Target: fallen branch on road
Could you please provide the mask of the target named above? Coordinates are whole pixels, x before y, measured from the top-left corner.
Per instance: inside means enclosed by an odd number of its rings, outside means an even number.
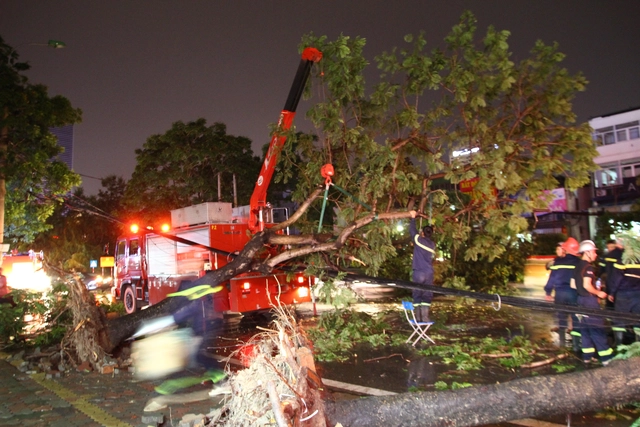
[[[565,353],[554,357],[539,361],[521,365],[520,367],[523,368],[536,368],[538,367],[547,365],[559,360],[563,359],[567,357],[567,353]]]

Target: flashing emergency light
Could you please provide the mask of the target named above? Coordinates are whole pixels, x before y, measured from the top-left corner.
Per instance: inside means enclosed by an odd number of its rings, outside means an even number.
[[[305,279],[304,276],[298,276],[297,280],[300,284],[304,283]]]
[[[301,298],[307,298],[309,295],[309,288],[305,287],[300,287],[297,289],[298,297]]]
[[[167,232],[170,230],[170,225],[165,223],[161,225],[161,231],[166,233]]]
[[[130,227],[130,231],[133,233],[137,233],[139,230],[139,226],[136,224],[132,224]]]

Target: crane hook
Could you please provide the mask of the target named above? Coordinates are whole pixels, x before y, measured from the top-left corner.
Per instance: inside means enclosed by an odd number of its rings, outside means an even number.
[[[330,186],[332,182],[331,178],[334,174],[334,167],[329,162],[321,167],[321,176],[326,179],[325,180],[325,184]]]

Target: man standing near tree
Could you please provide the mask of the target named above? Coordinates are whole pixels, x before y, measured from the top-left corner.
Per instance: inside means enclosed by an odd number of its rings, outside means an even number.
[[[595,284],[596,279],[594,269],[592,264],[597,258],[597,249],[593,241],[589,240],[585,240],[580,243],[579,250],[581,254],[581,260],[576,269],[572,281],[576,288],[578,295],[577,306],[593,309],[600,309],[599,299],[607,298],[607,294],[603,291],[597,288]],[[592,361],[597,351],[600,359],[603,365],[607,365],[613,356],[613,351],[608,343],[603,317],[590,316],[584,315],[578,315],[581,323],[582,345],[583,360],[586,364]]]
[[[433,265],[433,261],[435,253],[435,244],[431,239],[433,232],[433,228],[429,225],[423,227],[422,232],[419,234],[416,224],[417,211],[411,210],[410,234],[414,247],[412,265],[412,281],[419,284],[423,284],[432,285],[434,276]],[[412,293],[414,307],[417,322],[428,322],[431,302],[433,297],[433,292],[426,290],[418,290],[414,289]]]
[[[556,253],[558,254],[550,268],[551,272],[544,288],[546,301],[552,301],[556,304],[573,305],[577,304],[578,295],[575,289],[571,288],[570,283],[576,267],[581,262],[578,256],[579,244],[576,239],[570,237],[566,241],[559,244]],[[557,312],[557,328],[559,336],[559,346],[563,348],[566,344],[566,339],[565,334],[568,327],[568,315],[563,312]],[[571,314],[572,324],[571,337],[574,352],[578,353],[580,349],[579,344],[580,333],[579,328],[579,323],[575,314]]]

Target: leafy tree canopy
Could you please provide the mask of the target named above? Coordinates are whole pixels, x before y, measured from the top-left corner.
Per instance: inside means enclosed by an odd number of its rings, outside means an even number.
[[[218,177],[220,173],[220,201],[234,202],[233,179],[235,173],[238,205],[248,204],[261,165],[258,158],[254,156],[251,147],[251,139],[228,135],[224,124],[218,122],[208,127],[204,118],[191,122],[176,122],[165,134],[150,136],[142,149],[136,150],[137,164],[131,180],[127,184],[125,203],[130,210],[140,212],[140,218],[153,221],[167,216],[169,210],[205,202],[218,201]]]
[[[569,190],[588,184],[596,153],[588,124],[577,124],[571,103],[576,93],[584,90],[587,82],[581,74],[572,75],[561,66],[564,56],[555,44],[535,43],[529,57],[518,62],[512,61],[508,43],[509,32],[489,27],[484,37],[478,37],[475,16],[466,11],[441,46],[428,50],[423,35],[405,37],[406,47],[381,54],[374,59],[381,73],[379,82],[368,86],[364,79],[370,65],[363,55],[365,39],[342,36],[333,41],[310,34],[304,37],[301,47],[314,46],[323,52],[323,58],[316,69],[313,92],[321,94],[321,98],[307,114],[316,126],[317,139],[291,136],[284,149],[282,177],[295,169],[301,172],[294,198],[301,201],[324,181],[320,174],[321,165],[332,163],[335,169],[334,183],[349,194],[333,189],[328,193],[343,224],[353,222],[371,209],[378,213],[405,210],[418,204],[436,229],[439,246],[451,257],[457,256],[469,260],[493,260],[518,243],[520,234],[527,231],[528,225],[524,215],[547,207],[550,200],[548,190],[558,187],[561,177]],[[355,257],[366,265],[369,273],[374,273],[385,259],[395,253],[391,238],[393,224],[375,222],[354,233],[342,250],[344,259]],[[475,184],[473,194],[460,191],[460,183]],[[318,228],[317,222],[307,221],[306,232]],[[462,150],[468,154],[454,158],[453,152]],[[293,162],[294,152],[303,162]]]
[[[106,252],[111,253],[117,237],[121,230],[121,225],[118,217],[121,211],[121,206],[126,184],[122,178],[111,175],[102,180],[102,188],[96,196],[86,196],[81,188],[76,189],[73,193],[67,194],[63,203],[58,204],[53,213],[46,221],[50,229],[38,235],[34,243],[34,247],[45,252],[48,262],[63,269],[84,272],[89,270],[89,260],[98,258]]]
[[[49,97],[45,85],[31,84],[22,73],[29,69],[29,64],[19,61],[17,52],[0,38],[0,104],[2,108],[0,115],[0,218],[5,219],[0,228],[0,241],[29,242],[40,232],[49,228],[45,221],[53,212],[55,201],[80,183],[80,177],[68,169],[67,165],[56,158],[64,150],[58,145],[56,137],[49,132],[50,128],[63,126],[80,122],[81,110],[73,108],[68,99],[61,96]]]

